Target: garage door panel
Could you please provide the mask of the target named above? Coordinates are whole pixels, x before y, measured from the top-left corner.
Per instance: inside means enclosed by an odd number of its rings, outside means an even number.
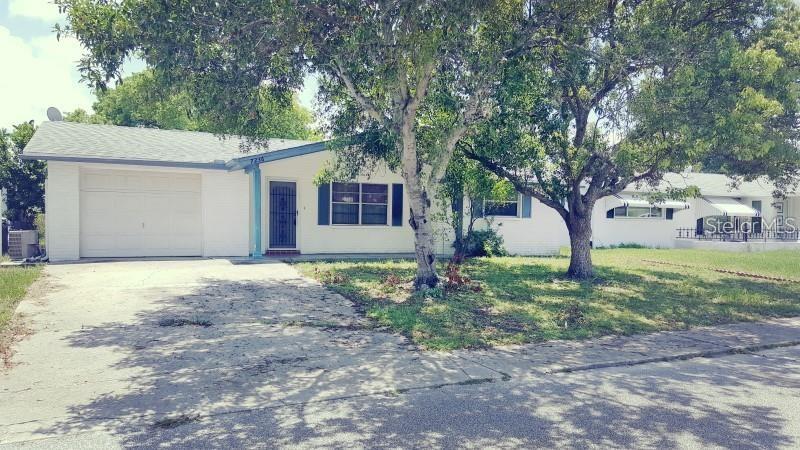
[[[199,194],[193,193],[174,193],[170,199],[171,204],[170,206],[175,214],[194,215],[200,208],[201,202]]]
[[[106,172],[83,172],[81,178],[81,189],[88,191],[93,190],[116,191],[124,190],[125,186],[125,177],[116,177]]]
[[[170,179],[170,190],[174,192],[191,192],[199,194],[201,189],[201,185],[198,179],[192,176],[180,175],[182,176],[176,176]]]
[[[81,256],[92,257],[179,256],[199,256],[202,252],[202,234],[200,188],[200,175],[117,171],[93,172],[82,175],[81,198]],[[187,191],[175,191],[176,187]]]

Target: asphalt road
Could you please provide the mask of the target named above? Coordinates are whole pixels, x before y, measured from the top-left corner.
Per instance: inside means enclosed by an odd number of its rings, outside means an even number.
[[[559,374],[533,376],[525,380],[516,379],[451,385],[392,393],[295,404],[202,417],[185,417],[183,421],[140,427],[115,427],[113,431],[88,431],[61,437],[14,444],[9,448],[118,448],[168,446],[176,448],[276,448],[361,448],[366,447],[415,448],[489,448],[740,448],[745,449],[800,448],[800,347],[788,347],[752,353]]]

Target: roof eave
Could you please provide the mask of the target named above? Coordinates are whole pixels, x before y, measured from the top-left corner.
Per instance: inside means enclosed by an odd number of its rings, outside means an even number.
[[[323,141],[290,148],[255,154],[233,159],[226,163],[226,168],[230,171],[243,170],[251,166],[274,161],[311,154],[323,151],[327,149],[327,141]]]
[[[24,152],[20,155],[21,159],[83,163],[124,165],[147,166],[157,167],[186,168],[220,170],[227,170],[228,168],[224,162],[215,163],[168,161],[144,160],[112,158],[102,158],[87,156],[63,156],[44,154],[30,154]]]

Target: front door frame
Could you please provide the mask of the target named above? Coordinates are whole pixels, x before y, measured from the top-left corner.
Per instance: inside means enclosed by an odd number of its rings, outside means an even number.
[[[267,250],[285,251],[288,250],[300,250],[300,241],[299,241],[301,222],[300,217],[301,201],[299,183],[296,178],[284,177],[266,177],[265,182],[265,187],[263,220],[266,225],[263,230],[263,238],[267,245],[265,246]],[[295,247],[272,247],[270,237],[271,230],[270,215],[270,195],[271,183],[274,182],[283,182],[294,183],[295,187],[295,205],[296,209],[295,226]]]

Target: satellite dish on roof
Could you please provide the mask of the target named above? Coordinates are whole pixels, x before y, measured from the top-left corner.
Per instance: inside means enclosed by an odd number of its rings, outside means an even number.
[[[61,113],[57,108],[53,107],[49,107],[47,110],[47,116],[49,120],[54,122],[59,121],[63,121],[63,117]]]

